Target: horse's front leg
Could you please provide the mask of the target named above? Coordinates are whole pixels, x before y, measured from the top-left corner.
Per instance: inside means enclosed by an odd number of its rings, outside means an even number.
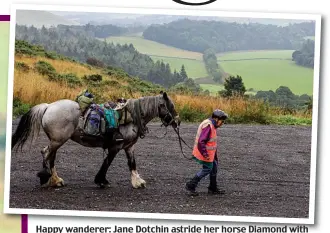
[[[130,147],[125,149],[126,157],[127,155],[128,165],[129,169],[131,173],[131,181],[133,188],[142,188],[146,187],[146,183],[139,175],[136,169],[136,164],[134,154],[134,147],[133,145]]]

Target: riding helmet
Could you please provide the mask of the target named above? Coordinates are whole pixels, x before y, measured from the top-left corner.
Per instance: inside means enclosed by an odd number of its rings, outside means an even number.
[[[212,115],[212,118],[218,118],[220,120],[226,120],[228,117],[228,115],[223,111],[219,109],[218,109],[214,110],[214,111]]]

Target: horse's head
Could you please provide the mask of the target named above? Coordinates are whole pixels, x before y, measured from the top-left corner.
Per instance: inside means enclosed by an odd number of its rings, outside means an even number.
[[[173,128],[177,128],[180,124],[181,122],[178,114],[175,108],[174,104],[167,94],[166,92],[160,92],[161,96],[159,103],[158,110],[158,115],[164,125],[167,126],[171,125]]]

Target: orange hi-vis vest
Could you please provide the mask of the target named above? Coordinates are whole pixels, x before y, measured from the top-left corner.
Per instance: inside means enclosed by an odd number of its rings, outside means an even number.
[[[200,125],[197,132],[195,140],[195,144],[193,150],[193,156],[198,159],[198,160],[212,163],[214,160],[215,155],[217,148],[217,133],[216,129],[213,124],[211,120],[207,119],[200,124]],[[207,142],[206,147],[209,158],[210,159],[205,158],[200,152],[198,149],[198,143],[202,129],[208,126],[209,124],[211,128],[210,138],[211,139]]]

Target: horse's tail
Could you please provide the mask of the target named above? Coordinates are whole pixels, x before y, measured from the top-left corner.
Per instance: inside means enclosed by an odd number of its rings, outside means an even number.
[[[34,140],[39,134],[43,116],[48,107],[48,104],[44,103],[37,105],[32,108],[25,114],[22,117],[15,132],[12,137],[12,149],[16,146],[22,148],[31,134],[32,134]]]

